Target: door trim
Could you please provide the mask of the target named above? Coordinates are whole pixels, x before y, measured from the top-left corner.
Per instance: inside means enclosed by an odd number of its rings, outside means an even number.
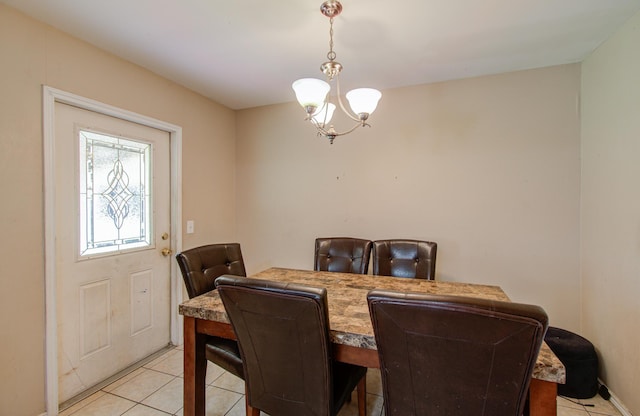
[[[55,220],[55,104],[62,103],[165,131],[170,134],[171,206],[171,248],[174,254],[182,251],[182,227],[181,223],[182,213],[182,175],[182,128],[178,126],[50,87],[43,84],[43,137],[44,213],[45,285],[45,367],[46,407],[48,416],[56,416],[58,412],[57,318],[56,313],[56,263],[55,240],[56,227]],[[177,262],[171,260],[171,304],[170,331],[171,341],[175,346],[183,343],[182,320],[178,313],[178,306],[183,300],[182,282],[178,277]]]

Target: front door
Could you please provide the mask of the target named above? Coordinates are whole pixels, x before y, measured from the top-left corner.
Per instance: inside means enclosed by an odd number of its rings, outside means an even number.
[[[55,241],[57,286],[58,382],[58,401],[62,402],[93,386],[139,360],[166,346],[170,341],[170,229],[170,136],[168,132],[56,102],[55,116],[55,212],[56,230]]]

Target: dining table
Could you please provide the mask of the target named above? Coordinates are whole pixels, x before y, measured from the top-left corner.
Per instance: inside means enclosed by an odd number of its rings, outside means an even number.
[[[253,278],[282,282],[302,284],[314,287],[326,288],[329,312],[330,330],[334,360],[379,369],[379,360],[366,297],[368,292],[373,289],[434,294],[463,296],[503,301],[511,301],[499,286],[433,280],[400,278],[372,275],[302,270],[273,267],[249,276]],[[184,416],[200,416],[205,414],[205,381],[207,361],[205,355],[205,348],[207,335],[236,339],[218,292],[214,290],[179,304],[179,313],[184,317]],[[529,416],[556,416],[557,383],[565,383],[566,376],[564,366],[547,345],[543,343],[536,362],[529,388]]]

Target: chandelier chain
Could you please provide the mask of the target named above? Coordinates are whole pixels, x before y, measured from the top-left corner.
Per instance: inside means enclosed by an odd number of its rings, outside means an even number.
[[[334,31],[333,30],[333,22],[334,20],[332,16],[329,20],[330,20],[330,32],[329,30],[330,38],[329,47],[330,49],[328,53],[327,52],[327,57],[330,61],[334,61],[336,57],[336,53],[333,50],[334,45],[333,36]]]

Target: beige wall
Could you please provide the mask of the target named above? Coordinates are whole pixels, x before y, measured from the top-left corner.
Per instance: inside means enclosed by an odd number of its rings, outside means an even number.
[[[581,264],[583,283],[582,314],[584,333],[595,345],[601,359],[601,378],[633,414],[640,415],[640,397],[637,392],[640,381],[640,198],[640,40],[640,13],[638,13],[583,63],[582,94],[582,175]]]
[[[500,285],[512,300],[540,304],[548,311],[553,325],[579,330],[579,199],[580,181],[578,100],[580,84],[580,65],[564,66],[384,91],[383,98],[371,119],[372,126],[336,140],[333,145],[315,135],[314,129],[303,120],[303,109],[293,103],[239,111],[237,129],[237,202],[238,234],[249,273],[272,266],[309,269],[313,267],[314,238],[322,236],[352,236],[370,239],[409,238],[433,240],[439,244],[436,279]]]
[[[30,19],[10,8],[0,4],[0,192],[1,196],[0,213],[3,237],[0,241],[0,250],[4,260],[0,266],[0,365],[2,372],[0,379],[0,415],[33,416],[45,411],[44,314],[43,191],[42,84],[50,86],[178,125],[183,127],[183,216],[196,221],[196,233],[184,236],[183,247],[191,247],[205,242],[235,240],[235,113],[230,110],[151,73]]]

